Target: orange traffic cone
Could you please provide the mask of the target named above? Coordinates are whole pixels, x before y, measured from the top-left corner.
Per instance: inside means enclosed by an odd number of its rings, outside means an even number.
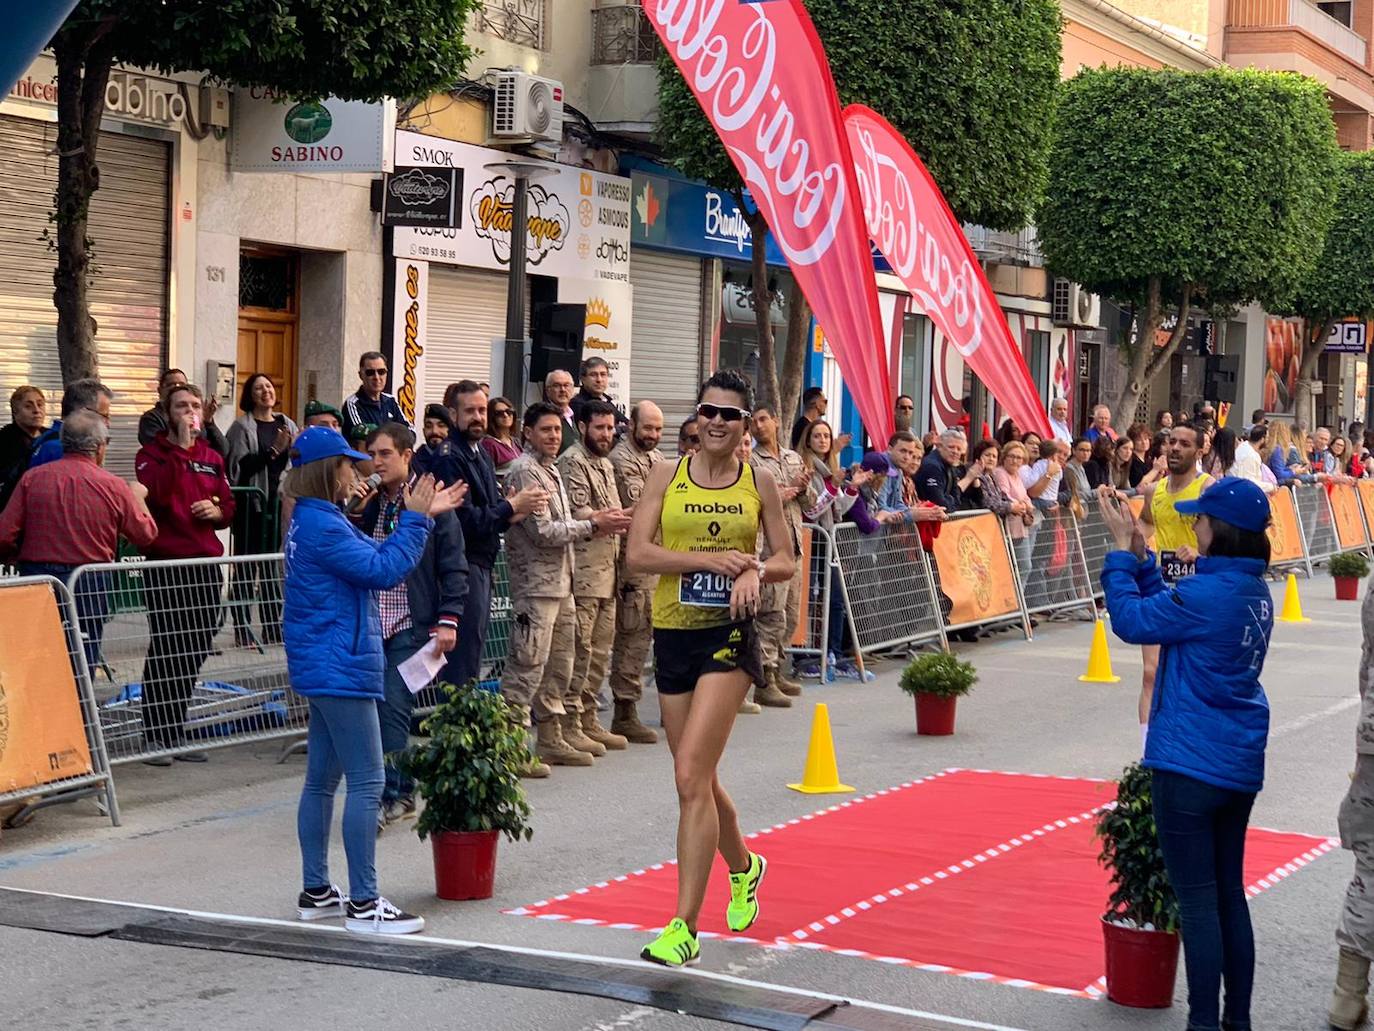
[[[1105,623],[1099,619],[1095,621],[1094,633],[1086,673],[1079,676],[1078,681],[1088,683],[1119,683],[1121,678],[1113,674],[1108,646]]]
[[[818,702],[815,707],[808,751],[802,782],[786,785],[791,789],[805,794],[844,793],[855,791],[853,787],[839,782],[836,758],[827,705]]]
[[[1278,621],[1290,623],[1304,623],[1312,621],[1303,615],[1297,584],[1296,577],[1293,573],[1289,573],[1287,577],[1284,600],[1281,612],[1278,617]]]

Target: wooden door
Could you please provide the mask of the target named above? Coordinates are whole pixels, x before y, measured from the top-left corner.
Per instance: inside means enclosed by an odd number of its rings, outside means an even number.
[[[297,422],[296,401],[297,331],[295,314],[251,313],[241,310],[238,323],[237,382],[240,395],[244,383],[254,373],[263,373],[270,377],[277,393],[279,409]]]

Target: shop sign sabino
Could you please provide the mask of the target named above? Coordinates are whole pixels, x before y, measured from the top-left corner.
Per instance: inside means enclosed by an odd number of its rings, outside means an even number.
[[[394,100],[375,104],[327,98],[321,101],[296,101],[259,86],[236,90],[231,133],[231,168],[236,171],[265,172],[383,172],[391,166],[390,143],[395,113]]]
[[[526,230],[527,272],[552,277],[627,282],[630,256],[630,180],[621,177],[549,162],[536,162],[550,172],[529,182]],[[461,224],[452,228],[396,228],[393,246],[396,257],[499,270],[509,268],[513,222],[514,180],[502,170],[485,167],[506,162],[511,156],[503,152],[402,130],[396,133],[396,159],[404,165],[430,169],[449,168],[461,170]]]

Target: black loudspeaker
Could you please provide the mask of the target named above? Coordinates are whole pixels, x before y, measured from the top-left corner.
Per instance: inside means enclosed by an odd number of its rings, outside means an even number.
[[[574,383],[578,382],[585,324],[585,304],[572,304],[547,303],[536,304],[531,314],[531,344],[530,382],[541,386],[548,372],[560,369],[568,371],[573,377]]]
[[[1208,355],[1205,360],[1204,385],[1203,395],[1206,400],[1215,402],[1236,403],[1238,395],[1238,383],[1240,368],[1240,354],[1228,354],[1226,355]]]

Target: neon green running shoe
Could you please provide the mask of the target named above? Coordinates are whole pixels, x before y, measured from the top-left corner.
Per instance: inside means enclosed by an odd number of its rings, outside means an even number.
[[[680,918],[674,918],[662,931],[658,937],[641,951],[640,958],[650,962],[671,967],[691,966],[699,963],[700,951],[697,936],[689,930],[685,922]]]
[[[727,908],[727,924],[731,930],[738,933],[747,930],[758,918],[760,911],[757,894],[767,869],[767,862],[761,855],[750,852],[750,866],[745,872],[729,874],[731,898]]]

